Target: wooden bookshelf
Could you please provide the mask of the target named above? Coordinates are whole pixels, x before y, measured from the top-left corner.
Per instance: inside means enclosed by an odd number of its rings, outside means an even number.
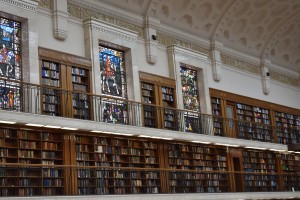
[[[300,180],[298,175],[299,171],[296,170],[300,167],[296,164],[299,164],[299,161],[295,159],[297,158],[297,159],[299,158],[292,154],[281,154],[281,165],[282,173],[284,173],[283,178],[284,191],[293,191],[299,189],[299,182]]]
[[[1,165],[2,169],[0,173],[0,178],[2,183],[1,190],[1,194],[4,196],[26,196],[49,195],[59,195],[64,194],[64,188],[63,171],[55,168],[50,168],[49,165],[62,165],[63,161],[62,154],[63,150],[62,141],[62,137],[55,133],[45,133],[40,131],[0,128],[0,148],[1,164],[19,164],[24,166],[20,168],[16,167],[3,168]],[[25,166],[28,164],[41,164],[45,165],[44,169]]]
[[[243,166],[245,174],[244,175],[244,179],[246,192],[265,192],[278,191],[279,186],[278,181],[279,181],[275,174],[279,171],[277,171],[276,158],[274,153],[259,151],[243,151]],[[264,174],[257,174],[259,173],[266,173]]]
[[[168,149],[168,162],[169,168],[173,169],[188,170],[194,170],[189,172],[169,172],[169,178],[170,192],[173,193],[217,192],[224,192],[228,191],[229,187],[228,183],[229,179],[229,175],[225,173],[221,173],[228,171],[227,164],[227,157],[224,153],[226,149],[218,149],[207,146],[194,145],[182,144],[169,144]]]
[[[252,140],[256,140],[266,142],[274,142],[284,144],[294,144],[299,142],[298,130],[294,127],[300,125],[300,112],[299,110],[255,99],[213,89],[210,89],[210,91],[212,102],[212,113],[215,117],[220,112],[215,104],[217,98],[221,102],[220,107],[221,112],[226,111],[221,114],[227,117],[227,108],[230,103],[234,105],[233,114],[233,120],[237,120],[232,129],[226,129],[226,132],[234,131],[233,136],[238,138]],[[219,123],[214,123],[215,130],[219,130]],[[228,136],[228,133],[224,134]]]
[[[156,105],[156,95],[155,86],[152,84],[144,82],[141,82],[142,100],[143,103],[150,104],[149,106],[145,105],[143,108],[144,122],[144,126],[147,127],[155,128],[158,127],[157,120],[156,122],[157,111],[155,105]],[[153,105],[155,106],[151,106],[151,105]]]
[[[276,112],[275,110],[275,117],[276,129],[276,133],[278,141],[278,143],[285,144],[294,144],[298,142],[299,138],[298,133],[293,131],[291,128],[295,126],[299,126],[300,124],[300,116],[286,113],[282,112]]]
[[[41,61],[42,65],[42,85],[45,86],[51,86],[49,87],[43,87],[42,94],[43,115],[44,114],[46,114],[56,116],[61,116],[61,92],[53,88],[61,88],[61,73],[60,64],[55,62],[52,62],[47,60],[43,60]]]
[[[221,101],[220,98],[216,98],[212,97],[211,99],[212,111],[213,117],[214,135],[220,136],[224,136],[224,127],[223,114],[221,105]]]
[[[82,166],[100,166],[96,170],[78,169],[78,188],[79,194],[125,194],[129,193],[133,194],[148,193],[157,193],[161,191],[160,187],[160,174],[156,170],[151,171],[151,169],[159,168],[158,147],[156,143],[146,141],[142,141],[94,136],[76,136],[76,157],[77,165]],[[147,171],[131,170],[120,171],[117,167],[128,168],[150,168]]]
[[[161,128],[170,130],[174,130],[178,129],[176,119],[176,102],[175,85],[175,81],[167,78],[146,73],[140,72],[141,97],[141,101],[146,104],[143,107],[143,122],[146,127],[150,127]]]
[[[90,60],[76,56],[56,51],[43,48],[39,48],[39,52],[41,71],[42,95],[42,101],[43,109],[42,113],[57,116],[69,117],[81,119],[92,119],[91,109],[92,105],[88,94],[91,90],[90,78],[91,64]]]
[[[90,109],[91,105],[89,96],[85,93],[89,93],[89,81],[90,83],[89,76],[89,70],[87,69],[75,66],[72,66],[71,70],[72,78],[72,90],[74,91],[78,91],[81,93],[73,93],[73,116],[74,118],[85,119],[90,119],[91,113],[90,114]]]

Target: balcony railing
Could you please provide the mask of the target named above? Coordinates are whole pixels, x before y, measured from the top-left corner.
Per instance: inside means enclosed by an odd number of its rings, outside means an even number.
[[[10,80],[0,79],[0,109],[13,111],[72,118],[87,120],[128,125],[162,129],[177,131],[228,137],[284,144],[295,144],[300,143],[300,127],[277,127],[272,125],[232,119],[209,115],[197,112],[164,107],[138,102],[130,101],[120,98],[116,98],[109,96],[63,90],[55,87],[37,85],[26,83],[21,83]]]

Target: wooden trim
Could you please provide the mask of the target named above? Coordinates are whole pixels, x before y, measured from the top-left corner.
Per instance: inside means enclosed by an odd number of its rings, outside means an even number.
[[[210,89],[210,96],[213,97],[217,97],[223,99],[225,99],[231,101],[245,104],[249,105],[256,106],[271,110],[275,110],[275,111],[287,113],[295,115],[300,115],[300,110],[298,109],[293,108],[277,104],[264,101],[240,95],[227,92],[211,88]]]
[[[87,58],[74,55],[58,51],[45,48],[41,47],[38,48],[39,54],[39,58],[42,59],[48,60],[60,63],[60,64],[71,65],[80,65],[80,67],[85,67],[83,68],[91,69],[91,60]]]
[[[176,86],[175,81],[176,80],[165,77],[160,76],[148,73],[143,72],[139,72],[139,76],[141,81],[143,81],[158,85],[163,86],[171,87],[175,89]]]

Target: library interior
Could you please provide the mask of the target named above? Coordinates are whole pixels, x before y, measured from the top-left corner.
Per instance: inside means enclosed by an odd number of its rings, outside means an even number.
[[[157,197],[163,199],[295,199],[300,197],[300,6],[299,0],[67,0],[0,0],[0,199],[28,198],[45,199],[117,199],[146,200]]]

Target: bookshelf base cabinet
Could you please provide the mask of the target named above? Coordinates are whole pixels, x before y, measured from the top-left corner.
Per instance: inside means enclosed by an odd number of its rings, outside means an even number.
[[[227,148],[214,145],[155,140],[121,136],[110,136],[103,134],[63,131],[51,131],[41,128],[30,129],[26,127],[10,125],[12,126],[0,126],[0,196],[37,196],[68,195],[96,195],[119,194],[145,194],[168,193],[209,193],[242,191],[247,192],[300,191],[299,167],[300,157],[293,154],[286,154],[270,151],[248,150],[237,148]]]

